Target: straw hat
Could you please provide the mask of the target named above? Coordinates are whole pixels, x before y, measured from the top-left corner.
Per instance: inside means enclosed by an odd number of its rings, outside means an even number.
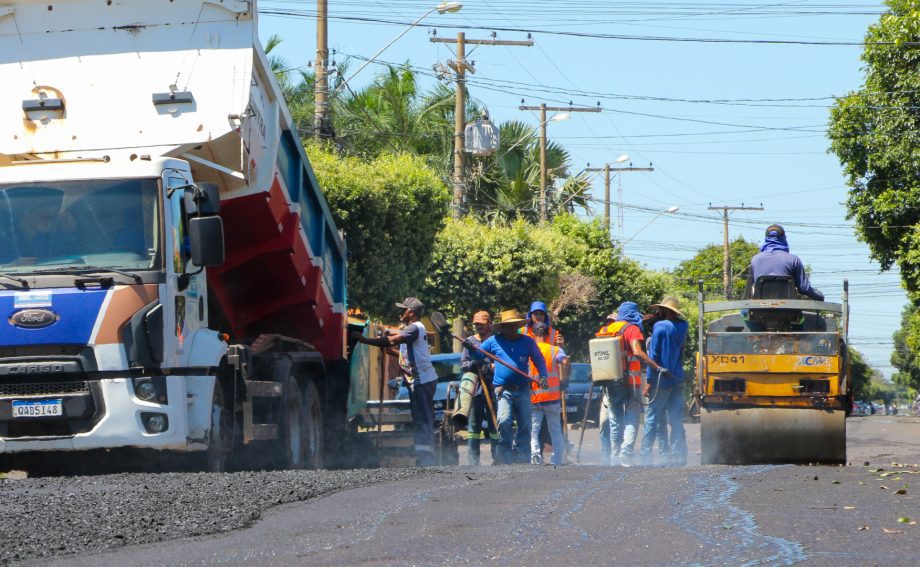
[[[515,309],[503,310],[500,315],[500,325],[503,327],[515,325],[519,326],[525,322],[525,318]]]
[[[648,307],[666,308],[670,310],[682,318],[685,318],[685,315],[681,312],[679,308],[680,304],[678,299],[672,296],[668,296],[663,299],[660,304],[653,304]]]

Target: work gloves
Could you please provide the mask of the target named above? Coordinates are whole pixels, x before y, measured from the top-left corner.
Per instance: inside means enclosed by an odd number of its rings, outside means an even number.
[[[541,376],[539,379],[539,389],[544,390],[548,389],[548,381],[547,377]]]
[[[477,350],[477,346],[473,341],[468,338],[462,341],[462,345],[467,349],[473,352]]]

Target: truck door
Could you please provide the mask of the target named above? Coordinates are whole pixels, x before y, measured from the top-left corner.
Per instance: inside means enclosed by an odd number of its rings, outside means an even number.
[[[163,184],[167,195],[173,190],[171,197],[166,198],[166,209],[170,212],[167,216],[171,261],[167,261],[167,292],[164,306],[166,313],[167,360],[170,366],[185,366],[189,354],[190,338],[205,325],[206,314],[202,296],[205,288],[204,275],[190,261],[190,253],[188,235],[188,222],[183,189],[175,189],[189,186],[192,182],[187,172],[176,170],[167,170],[164,174]]]

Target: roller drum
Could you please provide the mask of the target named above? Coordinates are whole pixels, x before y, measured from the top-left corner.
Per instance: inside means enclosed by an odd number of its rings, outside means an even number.
[[[846,464],[846,431],[845,412],[841,410],[826,410],[811,408],[784,408],[704,408],[701,414],[701,424],[702,464],[721,464],[738,465],[761,464]]]

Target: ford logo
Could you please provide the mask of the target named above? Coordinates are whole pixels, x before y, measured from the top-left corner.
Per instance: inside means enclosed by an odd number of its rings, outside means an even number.
[[[14,313],[9,320],[10,324],[20,327],[27,328],[39,328],[48,326],[56,322],[60,318],[53,312],[46,309],[27,309]]]

